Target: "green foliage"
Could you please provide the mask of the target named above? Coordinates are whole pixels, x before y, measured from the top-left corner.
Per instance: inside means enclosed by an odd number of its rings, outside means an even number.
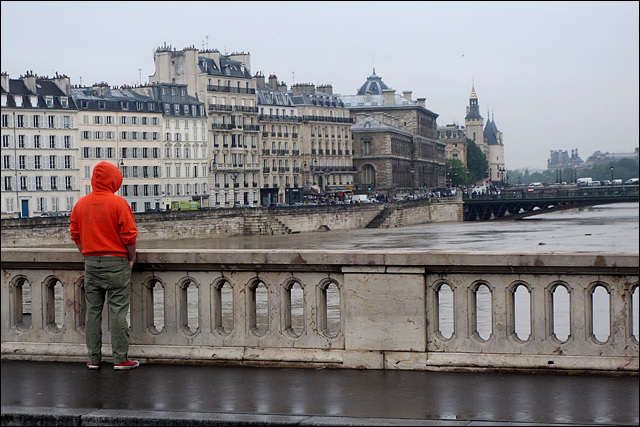
[[[458,187],[466,185],[466,169],[463,162],[458,159],[446,159],[446,182],[450,184],[455,187]]]
[[[467,138],[467,164],[469,171],[469,185],[470,185],[483,180],[488,177],[488,171],[489,165],[485,155],[473,140]]]

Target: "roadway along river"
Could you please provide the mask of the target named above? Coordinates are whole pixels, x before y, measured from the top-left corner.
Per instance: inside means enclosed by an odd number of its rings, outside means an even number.
[[[139,241],[138,248],[171,249],[179,248],[188,249],[312,249],[335,250],[397,249],[418,250],[528,252],[638,252],[639,238],[639,203],[622,203],[543,214],[521,220],[507,221],[436,223],[399,228],[317,232],[272,236],[250,236],[162,241]]]

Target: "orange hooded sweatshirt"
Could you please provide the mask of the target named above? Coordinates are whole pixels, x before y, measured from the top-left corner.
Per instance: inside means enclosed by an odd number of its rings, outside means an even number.
[[[73,209],[70,219],[70,231],[71,239],[77,244],[82,244],[82,255],[87,256],[115,256],[128,257],[126,246],[134,245],[138,234],[133,213],[125,199],[114,194],[121,186],[123,179],[121,171],[111,163],[102,161],[94,167],[91,180],[92,192],[78,200]]]

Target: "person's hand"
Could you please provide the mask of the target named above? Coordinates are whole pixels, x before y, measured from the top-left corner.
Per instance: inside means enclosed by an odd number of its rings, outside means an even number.
[[[132,269],[135,262],[135,260],[129,260],[129,265],[131,270]]]

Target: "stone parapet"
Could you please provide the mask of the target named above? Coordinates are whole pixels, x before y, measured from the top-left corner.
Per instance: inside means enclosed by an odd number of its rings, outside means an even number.
[[[638,326],[632,315],[638,300],[638,253],[584,254],[414,251],[240,250],[149,250],[140,250],[132,276],[132,299],[130,315],[130,357],[150,362],[279,366],[356,368],[360,369],[577,371],[638,374]],[[85,360],[84,320],[83,257],[74,249],[2,249],[2,359],[76,361]],[[567,336],[558,331],[560,308],[553,302],[559,288],[568,291]],[[604,320],[593,297],[601,289],[606,295]],[[520,333],[517,313],[528,313],[528,332]],[[104,324],[104,355],[110,357],[109,332]],[[515,295],[522,290],[529,296],[527,305],[520,306]],[[597,335],[598,322],[608,323],[603,336]],[[481,329],[481,313],[488,326],[488,336]],[[444,287],[449,288],[451,304],[446,305]],[[487,291],[481,302],[481,289]]]

